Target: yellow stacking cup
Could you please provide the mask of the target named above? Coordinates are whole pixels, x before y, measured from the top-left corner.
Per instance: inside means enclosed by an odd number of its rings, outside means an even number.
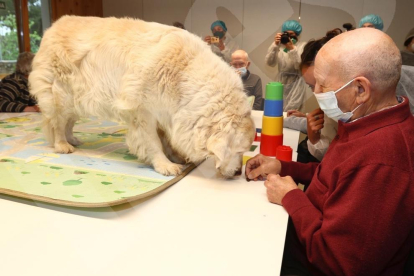
[[[283,134],[283,116],[277,117],[273,117],[263,116],[262,127],[262,134],[274,136]]]

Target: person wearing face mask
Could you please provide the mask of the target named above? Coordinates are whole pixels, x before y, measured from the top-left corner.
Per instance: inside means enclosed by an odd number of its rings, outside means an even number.
[[[319,108],[318,108],[306,115],[297,111],[288,111],[288,117],[284,118],[284,127],[298,130],[308,135],[307,139],[301,142],[298,147],[298,157],[297,161],[305,163],[311,161],[313,156],[321,162],[331,142],[337,133],[338,123],[334,119],[330,118]],[[335,29],[327,32],[326,36],[317,40],[311,40],[307,43],[301,56],[302,61],[300,66],[303,78],[308,85],[314,90],[315,85],[314,68],[314,62],[316,55],[323,45],[338,34]],[[408,97],[411,111],[414,115],[414,67],[403,65],[401,69],[401,77],[398,83],[396,93],[398,95]]]
[[[266,64],[272,67],[278,66],[278,72],[275,81],[281,82],[284,86],[284,105],[283,107],[284,111],[293,110],[293,109],[300,110],[307,97],[304,92],[306,89],[306,85],[300,75],[299,67],[300,63],[300,56],[306,43],[304,42],[299,42],[299,36],[302,31],[302,27],[300,23],[294,20],[288,20],[283,23],[282,28],[282,33],[277,33],[272,43],[269,48],[265,58]]]
[[[410,112],[408,98],[395,95],[401,71],[401,56],[399,50],[391,38],[383,32],[372,28],[361,28],[337,36],[324,45],[317,55],[314,68],[315,86],[315,95],[325,114],[338,121],[338,132],[321,163],[307,163],[287,162],[259,155],[249,160],[246,165],[246,178],[255,180],[266,179],[267,197],[270,202],[282,205],[290,216],[282,265],[281,275],[402,275],[411,264],[407,259],[414,247],[414,210],[412,206],[414,199],[414,117]],[[298,188],[296,183],[306,184],[307,188],[304,193]]]
[[[370,14],[365,16],[360,20],[359,24],[359,28],[374,28],[382,31],[383,29],[383,22],[380,16],[374,14]]]
[[[219,56],[228,63],[231,61],[231,54],[239,48],[236,42],[227,35],[227,28],[225,22],[221,21],[222,20],[217,20],[211,24],[211,29],[213,36],[206,36],[203,40],[210,45],[212,50],[215,54]]]
[[[408,34],[405,39],[404,44],[405,48],[401,51],[402,61],[402,63],[403,65],[414,66],[414,27]]]
[[[247,53],[243,50],[236,50],[231,56],[231,60],[230,64],[237,72],[240,75],[243,82],[245,92],[246,92],[247,96],[254,96],[255,98],[253,106],[253,110],[263,110],[262,88],[262,84],[261,79],[258,75],[253,74],[248,70],[250,63]]]

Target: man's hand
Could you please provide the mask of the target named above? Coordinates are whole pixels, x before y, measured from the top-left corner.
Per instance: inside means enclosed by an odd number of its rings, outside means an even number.
[[[319,108],[307,114],[307,128],[308,138],[312,144],[316,144],[320,139],[320,134],[321,130],[324,126],[324,112]]]
[[[40,108],[36,105],[32,106],[28,106],[22,111],[25,112],[41,112]]]
[[[293,116],[298,117],[305,117],[307,116],[303,113],[297,110],[288,110],[287,113],[287,117]]]
[[[282,33],[277,33],[274,39],[274,41],[276,45],[280,45],[280,41]]]
[[[264,184],[267,189],[267,196],[269,201],[276,204],[282,205],[282,200],[286,194],[292,190],[297,189],[298,189],[297,185],[296,184],[290,176],[282,177],[277,174],[271,174],[269,175],[268,175],[267,179]]]
[[[279,174],[281,170],[281,165],[280,161],[274,158],[267,157],[263,155],[260,154],[248,160],[246,166],[245,171],[246,179],[255,180],[255,181],[259,180],[263,180],[267,175],[272,174]]]

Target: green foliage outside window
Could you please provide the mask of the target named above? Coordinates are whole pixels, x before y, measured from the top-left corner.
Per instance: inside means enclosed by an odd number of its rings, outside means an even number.
[[[6,10],[0,13],[0,60],[16,60],[19,53],[18,43],[17,36],[17,26],[13,0],[6,0]],[[29,18],[29,22],[30,38],[31,50],[34,54],[37,52],[40,44],[41,38],[43,34],[41,12],[41,5],[40,0],[28,0]]]

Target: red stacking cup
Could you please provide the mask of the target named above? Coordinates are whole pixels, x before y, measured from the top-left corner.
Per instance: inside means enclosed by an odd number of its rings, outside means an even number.
[[[276,157],[278,160],[287,161],[292,161],[292,149],[290,146],[286,146],[283,145],[279,146],[278,145],[276,152]]]
[[[275,136],[267,135],[266,135],[262,133],[261,136],[260,149],[260,153],[266,156],[270,156],[275,157],[276,155],[276,151],[277,147],[283,145],[283,135],[284,134]]]

